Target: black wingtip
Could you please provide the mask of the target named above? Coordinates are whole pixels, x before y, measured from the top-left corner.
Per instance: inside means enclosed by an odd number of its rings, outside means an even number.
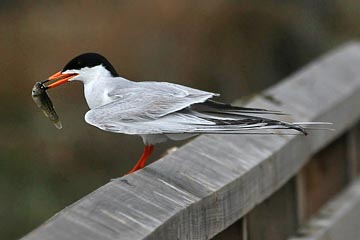
[[[280,124],[286,127],[286,128],[295,130],[302,133],[305,137],[306,135],[307,137],[308,133],[305,129],[305,128],[300,125],[290,123],[282,122]]]
[[[294,129],[299,131],[303,133],[305,137],[306,136],[308,135],[308,132],[305,130],[306,129],[300,126],[295,126]]]

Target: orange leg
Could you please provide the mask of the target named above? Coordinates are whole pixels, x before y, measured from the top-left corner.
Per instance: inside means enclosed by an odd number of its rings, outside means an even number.
[[[136,171],[145,167],[147,161],[152,153],[154,149],[154,145],[146,145],[144,149],[144,151],[142,155],[137,163],[133,168],[128,174],[132,173]]]

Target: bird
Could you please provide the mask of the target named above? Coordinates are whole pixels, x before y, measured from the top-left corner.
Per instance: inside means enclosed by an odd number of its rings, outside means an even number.
[[[172,140],[184,140],[202,134],[248,134],[257,133],[253,130],[284,129],[290,130],[307,135],[306,126],[313,124],[322,124],[313,122],[293,123],[261,117],[265,114],[281,115],[281,112],[259,108],[252,108],[236,106],[214,100],[219,94],[205,91],[169,82],[143,81],[137,82],[121,77],[110,62],[103,55],[96,53],[84,53],[72,59],[64,66],[62,70],[52,75],[46,80],[50,82],[45,89],[51,89],[72,81],[79,81],[83,83],[85,99],[90,110],[85,115],[85,122],[102,130],[110,132],[141,136],[145,146],[140,158],[129,174],[145,167],[146,163],[153,152],[156,144]]]

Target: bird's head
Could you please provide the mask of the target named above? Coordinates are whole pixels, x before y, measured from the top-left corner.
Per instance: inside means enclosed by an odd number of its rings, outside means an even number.
[[[78,80],[84,82],[88,80],[98,76],[100,72],[107,74],[110,76],[115,77],[119,76],[115,69],[107,59],[101,55],[96,53],[86,53],[78,56],[69,61],[62,70],[54,74],[47,79],[51,81],[56,81],[46,87],[49,88],[53,88],[73,80]]]

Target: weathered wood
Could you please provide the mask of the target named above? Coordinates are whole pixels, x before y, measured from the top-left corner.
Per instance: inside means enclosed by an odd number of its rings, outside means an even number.
[[[360,124],[358,124],[352,128],[347,134],[348,153],[349,163],[349,167],[348,172],[349,170],[349,176],[353,179],[354,179],[360,175]]]
[[[230,240],[228,239],[235,240],[246,240],[248,239],[247,236],[246,224],[245,219],[240,219],[229,227],[212,238],[212,240]]]
[[[348,159],[347,144],[347,139],[345,134],[318,153],[314,155],[308,163],[303,167],[299,173],[300,176],[301,174],[302,184],[297,186],[304,189],[300,190],[303,194],[302,198],[302,211],[303,220],[306,220],[319,210],[327,201],[338,193],[349,183],[350,179],[348,168],[349,163]]]
[[[141,171],[114,180],[65,209],[28,235],[24,239],[154,239],[209,239],[241,218],[258,204],[268,197],[299,171],[309,157],[335,139],[360,119],[360,108],[356,107],[360,100],[360,44],[350,44],[325,56],[254,99],[250,104],[252,106],[279,109],[292,114],[287,120],[306,121],[332,121],[337,131],[316,131],[308,137],[301,136],[267,135],[208,135],[199,137],[172,154],[165,157]]]
[[[359,219],[360,213],[360,180],[357,180],[348,188],[325,205],[315,217],[313,217],[305,227],[301,229],[297,235],[288,240],[335,240],[339,239],[344,240],[352,240],[359,239],[360,233],[360,223]]]
[[[291,179],[277,191],[251,211],[245,216],[247,223],[247,229],[248,240],[286,239],[295,234],[298,228],[296,192],[296,184],[295,179]]]
[[[356,179],[357,177],[357,161],[358,163],[357,154],[357,145],[358,137],[356,133],[356,127],[354,127],[350,130],[349,130],[347,134],[345,135],[346,141],[347,153],[346,151],[348,161],[348,165],[347,174],[350,180],[350,181]]]

